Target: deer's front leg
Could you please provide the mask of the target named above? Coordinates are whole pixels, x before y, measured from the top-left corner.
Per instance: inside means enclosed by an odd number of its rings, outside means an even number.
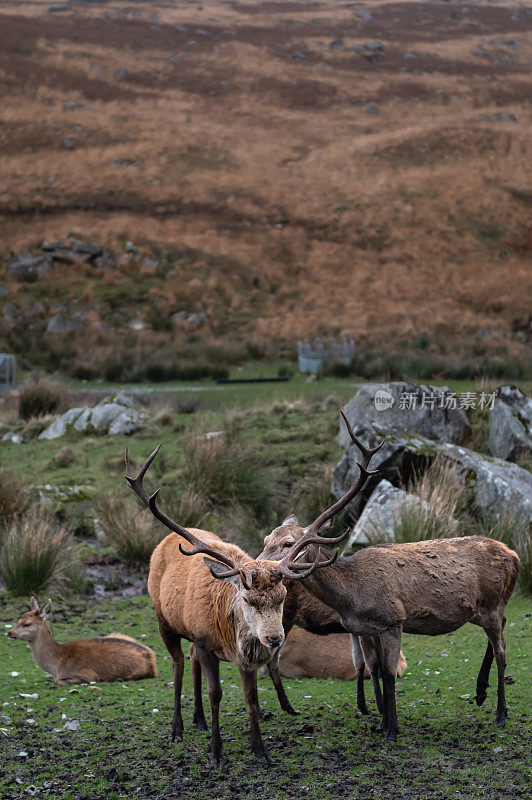
[[[278,700],[282,710],[292,715],[298,715],[299,713],[291,704],[286,694],[286,692],[282,683],[278,668],[281,650],[278,650],[267,664],[267,668],[277,694]]]
[[[243,692],[248,712],[250,722],[251,740],[251,748],[256,758],[260,763],[265,765],[273,763],[264,745],[261,734],[259,724],[258,692],[257,691],[257,670],[247,671],[240,669]]]

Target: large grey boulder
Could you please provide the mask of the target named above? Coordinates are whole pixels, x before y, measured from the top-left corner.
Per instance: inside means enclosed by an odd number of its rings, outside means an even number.
[[[348,555],[355,551],[357,545],[365,545],[386,542],[394,542],[397,527],[401,525],[401,518],[404,510],[413,510],[419,513],[420,523],[425,519],[429,520],[431,515],[437,513],[426,501],[416,495],[394,486],[384,478],[376,487],[366,505],[359,519],[348,536],[343,554]],[[458,525],[457,520],[448,519],[448,525],[449,535],[455,535]]]
[[[136,407],[136,401],[124,392],[104,399],[93,408],[81,408],[71,409],[58,419],[53,422],[38,438],[43,439],[52,439],[65,435],[70,428],[82,433],[119,434],[130,434],[144,425],[147,420],[147,415]]]
[[[532,450],[532,398],[527,397],[519,388],[513,385],[505,385],[498,388],[495,393],[494,405],[490,413],[488,432],[488,445],[490,453],[494,456],[510,461],[516,461],[520,454]]]
[[[13,278],[23,282],[33,282],[41,278],[53,268],[53,260],[47,256],[36,256],[27,250],[12,257],[7,265],[8,274]]]
[[[503,509],[510,507],[532,521],[532,474],[515,464],[496,458],[479,454],[464,447],[450,443],[433,441],[419,434],[409,434],[398,431],[388,432],[378,430],[378,425],[368,429],[358,425],[354,432],[367,444],[373,447],[380,437],[384,439],[384,445],[371,462],[371,467],[379,470],[379,475],[370,478],[363,491],[348,508],[350,514],[357,519],[367,499],[379,481],[386,477],[393,485],[408,481],[414,473],[424,470],[438,455],[443,461],[453,463],[464,476],[471,506],[477,511],[489,518],[497,518]],[[357,462],[361,458],[357,447],[353,444],[344,454],[333,472],[331,491],[336,497],[340,497],[354,481],[358,472]]]
[[[79,407],[70,409],[64,414],[53,422],[39,435],[38,439],[49,440],[64,436],[67,432],[68,428],[72,426],[85,409]]]
[[[463,443],[471,432],[471,428],[464,411],[460,408],[456,394],[447,387],[412,384],[400,381],[381,384],[363,384],[352,399],[344,406],[343,411],[352,426],[372,427],[377,425],[380,430],[388,431],[393,430],[417,433],[431,440],[442,442]],[[340,445],[346,449],[351,445],[351,440],[344,424],[341,420],[338,440]]]

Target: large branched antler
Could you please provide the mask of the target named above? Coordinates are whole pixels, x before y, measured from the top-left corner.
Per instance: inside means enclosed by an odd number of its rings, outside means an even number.
[[[379,471],[369,471],[367,468],[372,457],[382,446],[384,442],[380,442],[378,446],[372,449],[365,447],[356,437],[351,426],[344,413],[340,411],[342,417],[353,442],[361,452],[362,458],[358,463],[359,473],[354,483],[342,497],[326,510],[319,515],[314,522],[305,529],[303,537],[291,547],[288,552],[279,563],[279,569],[286,575],[289,570],[291,578],[300,577],[305,577],[313,572],[317,568],[333,563],[338,555],[338,549],[332,558],[326,561],[320,562],[321,549],[319,548],[314,565],[294,563],[298,554],[310,544],[325,545],[337,544],[344,540],[349,532],[349,527],[344,533],[337,537],[325,537],[318,534],[320,529],[344,508],[348,505],[363,487],[368,477],[377,473]],[[306,574],[300,575],[294,572],[294,569],[313,567]]]
[[[158,508],[156,501],[160,491],[158,488],[151,496],[143,486],[143,479],[147,471],[157,455],[162,445],[160,443],[147,459],[134,479],[130,474],[130,468],[128,450],[126,449],[125,459],[126,467],[126,479],[129,485],[141,500],[150,510],[154,517],[172,531],[181,536],[193,546],[193,550],[185,550],[180,543],[179,548],[182,554],[188,556],[203,553],[228,566],[230,570],[217,574],[213,569],[209,568],[214,578],[223,579],[237,575],[240,575],[243,584],[246,589],[250,589],[253,581],[253,571],[246,568],[215,548],[203,542],[188,530],[173,520]]]

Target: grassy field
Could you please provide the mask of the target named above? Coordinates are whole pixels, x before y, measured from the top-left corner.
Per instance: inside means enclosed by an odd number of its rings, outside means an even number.
[[[468,625],[452,635],[433,638],[404,636],[403,649],[408,661],[407,672],[397,687],[401,730],[398,745],[384,745],[382,735],[373,731],[377,715],[365,719],[357,712],[351,683],[331,680],[286,680],[287,692],[301,715],[295,719],[280,712],[269,678],[260,679],[260,702],[274,717],[262,723],[263,735],[276,764],[267,769],[256,767],[248,747],[247,718],[236,669],[231,665],[223,665],[222,731],[228,767],[214,772],[207,763],[208,736],[192,727],[192,691],[190,670],[186,661],[184,689],[185,740],[180,745],[167,742],[172,702],[171,663],[159,637],[154,613],[148,597],[123,600],[56,602],[52,623],[58,641],[119,630],[139,638],[157,652],[159,674],[156,680],[59,688],[33,662],[25,645],[0,637],[0,668],[2,681],[0,791],[3,800],[34,796],[69,800],[124,800],[135,797],[172,798],[304,798],[455,798],[484,800],[528,797],[527,773],[530,750],[530,661],[532,601],[516,596],[508,605],[507,661],[509,717],[504,730],[492,726],[496,699],[493,674],[486,704],[480,709],[473,703],[476,675],[486,646],[483,631]],[[26,601],[10,602],[0,596],[0,625],[12,624],[26,607]],[[79,731],[63,730],[67,720],[79,720]]]

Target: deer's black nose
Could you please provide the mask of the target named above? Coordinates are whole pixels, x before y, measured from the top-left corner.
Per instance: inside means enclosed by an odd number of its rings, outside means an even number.
[[[276,636],[278,637],[267,637],[267,640],[268,646],[272,647],[272,648],[280,646],[282,642],[282,637],[280,636]]]

